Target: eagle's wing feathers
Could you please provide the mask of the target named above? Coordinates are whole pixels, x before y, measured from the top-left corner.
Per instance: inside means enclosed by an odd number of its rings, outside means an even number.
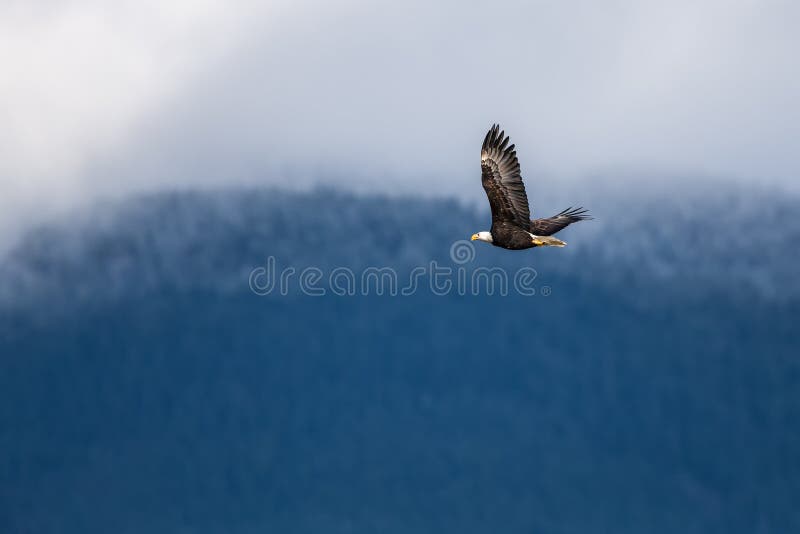
[[[481,156],[482,183],[490,203],[493,224],[499,222],[510,222],[522,228],[527,230],[530,224],[530,212],[525,188],[520,171],[520,167],[513,144],[509,146],[509,138],[500,130],[499,125],[494,125],[487,134],[482,145]]]
[[[535,235],[540,236],[550,236],[563,229],[569,225],[575,222],[592,219],[587,210],[581,207],[577,208],[570,207],[556,215],[548,218],[530,220],[530,232]]]

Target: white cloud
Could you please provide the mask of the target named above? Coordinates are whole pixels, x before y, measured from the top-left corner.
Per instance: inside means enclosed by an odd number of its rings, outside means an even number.
[[[165,3],[155,0],[93,1],[89,0],[44,3],[12,2],[0,6],[0,100],[3,104],[0,138],[0,182],[3,192],[0,208],[7,218],[25,216],[27,211],[13,207],[37,208],[58,205],[67,205],[88,194],[95,184],[86,182],[85,172],[93,160],[118,147],[145,116],[157,109],[159,103],[183,90],[182,84],[204,68],[207,63],[228,49],[243,25],[241,12],[230,13],[223,1],[184,1]]]
[[[432,177],[438,192],[476,190],[476,146],[489,123],[501,120],[518,144],[524,170],[556,176],[577,176],[607,172],[698,173],[791,184],[800,170],[800,158],[795,147],[800,121],[800,67],[794,57],[800,41],[791,22],[800,16],[800,4],[788,0],[688,2],[555,0],[488,5],[484,2],[282,2],[230,1],[180,2],[74,0],[32,9],[26,1],[0,7],[0,99],[4,104],[0,142],[0,178],[5,206],[71,202],[105,192],[177,185],[206,185],[301,176],[349,181],[352,186],[405,191]]]

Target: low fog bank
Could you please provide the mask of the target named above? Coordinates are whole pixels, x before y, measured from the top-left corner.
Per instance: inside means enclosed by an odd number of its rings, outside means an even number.
[[[265,188],[231,188],[225,189],[145,194],[98,204],[28,231],[0,262],[0,301],[13,307],[29,301],[63,303],[103,301],[166,290],[184,291],[200,289],[226,293],[247,292],[249,273],[272,255],[286,266],[318,268],[388,266],[405,273],[434,259],[448,263],[451,244],[491,225],[485,200],[458,201],[454,199],[350,193],[327,188],[291,192]],[[601,286],[648,284],[651,288],[688,294],[718,290],[773,299],[797,298],[800,291],[793,268],[798,259],[800,238],[796,197],[750,187],[697,187],[692,189],[653,184],[649,196],[614,188],[555,194],[537,194],[533,213],[539,217],[551,215],[572,204],[589,207],[596,220],[573,225],[559,235],[570,244],[563,250],[542,249],[522,252],[503,251],[481,243],[475,244],[475,264],[506,267],[533,266],[543,275],[567,276]]]

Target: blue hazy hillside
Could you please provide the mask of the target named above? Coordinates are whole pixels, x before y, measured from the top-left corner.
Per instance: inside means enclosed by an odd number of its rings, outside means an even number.
[[[598,219],[563,231],[568,248],[513,252],[477,245],[473,262],[454,264],[450,245],[488,226],[488,216],[453,201],[355,196],[331,191],[296,193],[254,190],[152,195],[94,209],[67,222],[32,230],[0,263],[0,533],[318,532],[779,533],[800,531],[800,330],[800,283],[796,278],[800,247],[797,199],[738,190],[709,199],[704,194],[590,205]],[[250,273],[273,257],[278,267],[347,268],[391,267],[403,281],[414,268],[434,261],[472,273],[480,267],[535,268],[535,296],[438,294],[425,286],[410,295],[307,296],[295,285],[285,294],[256,295],[249,288]]]

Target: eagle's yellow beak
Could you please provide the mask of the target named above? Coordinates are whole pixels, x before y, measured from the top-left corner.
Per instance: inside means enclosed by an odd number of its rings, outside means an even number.
[[[478,234],[476,233],[471,236],[471,241],[478,240],[479,238]]]

